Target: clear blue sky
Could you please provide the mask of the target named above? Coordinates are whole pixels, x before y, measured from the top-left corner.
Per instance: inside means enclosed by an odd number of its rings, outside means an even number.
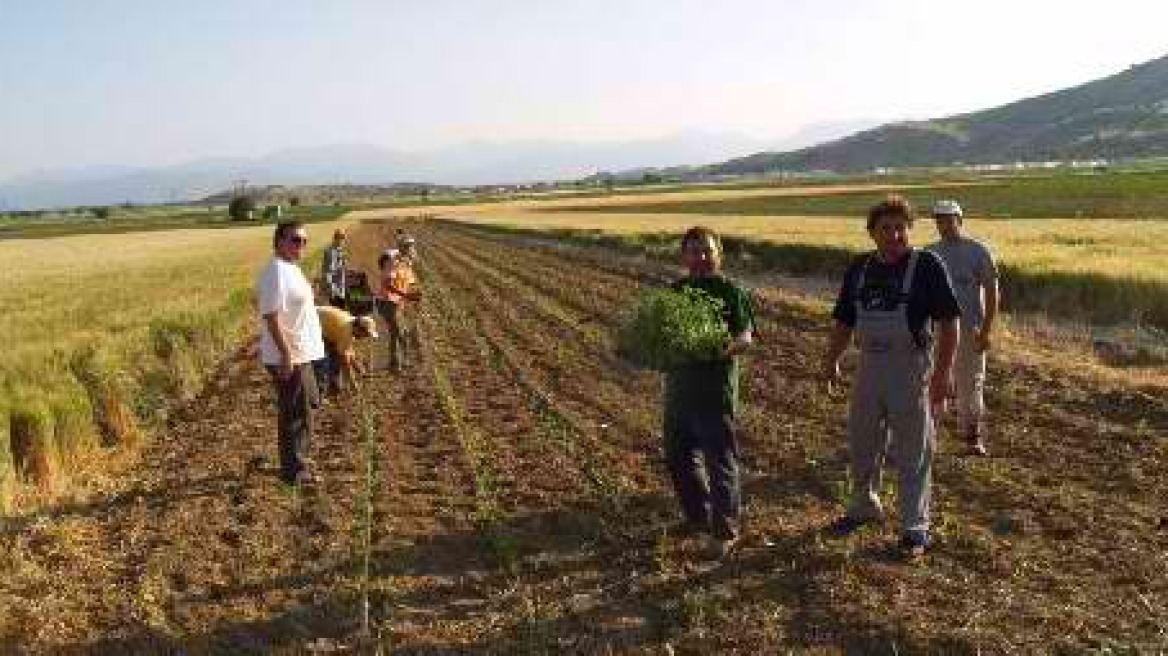
[[[1168,53],[1168,3],[1163,0],[598,0],[73,0],[0,0],[0,178],[29,170],[100,164],[150,165],[221,155],[257,155],[287,147],[358,143],[419,150],[474,139],[548,138],[607,140],[657,136],[687,128],[779,138],[812,121],[878,118],[920,118],[978,109],[1086,81]]]

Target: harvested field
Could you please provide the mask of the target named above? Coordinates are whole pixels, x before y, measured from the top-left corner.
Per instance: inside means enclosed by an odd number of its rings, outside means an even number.
[[[378,369],[364,380],[363,397],[376,426],[369,581],[362,578],[365,463],[358,401],[350,397],[325,405],[313,452],[322,481],[296,495],[276,484],[273,396],[250,341],[222,365],[209,384],[144,451],[141,465],[104,496],[6,519],[0,547],[0,651],[87,653],[297,653],[386,649],[406,653],[781,653],[1153,653],[1168,649],[1168,386],[1082,371],[1071,362],[1022,357],[1011,344],[990,363],[991,459],[962,459],[955,439],[943,435],[936,470],[936,549],[921,563],[906,565],[891,556],[892,524],[837,542],[820,532],[840,511],[846,476],[843,429],[844,399],[825,396],[815,381],[829,320],[823,305],[778,288],[756,289],[762,343],[744,367],[745,545],[724,564],[710,563],[694,541],[666,533],[675,511],[660,458],[659,378],[630,368],[612,355],[614,318],[641,285],[659,284],[677,274],[672,268],[598,249],[573,247],[441,223],[410,225],[421,242],[422,300],[415,315],[417,356],[403,374],[386,372],[383,343],[365,347]],[[370,223],[353,238],[356,260],[369,270],[392,223]],[[371,600],[372,642],[358,640],[362,589]]]

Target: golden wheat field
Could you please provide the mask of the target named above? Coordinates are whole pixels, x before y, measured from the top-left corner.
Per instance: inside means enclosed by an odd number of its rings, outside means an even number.
[[[967,233],[988,242],[1002,261],[1037,271],[1072,273],[1089,273],[1114,278],[1144,280],[1168,283],[1168,270],[1162,263],[1168,261],[1168,223],[1130,220],[1090,221],[1071,219],[1019,219],[1008,221],[968,219],[965,223]],[[686,214],[630,214],[603,212],[573,213],[493,211],[485,208],[456,216],[461,220],[536,229],[576,229],[599,230],[616,234],[680,233],[690,226],[700,224],[710,226],[724,235],[760,239],[783,245],[825,245],[849,247],[858,251],[872,247],[861,217],[783,216],[721,216]],[[924,245],[937,239],[930,220],[918,220],[912,232],[916,245]]]
[[[0,485],[6,505],[11,503],[13,465],[48,487],[55,487],[61,474],[102,440],[109,445],[136,439],[139,424],[159,418],[169,402],[193,393],[206,372],[236,342],[249,314],[252,283],[271,252],[271,225],[251,228],[165,231],[0,241],[0,306],[13,309],[0,314],[0,398],[0,429],[11,434],[12,449],[0,454]],[[326,243],[334,224],[321,224],[308,227],[317,247]]]

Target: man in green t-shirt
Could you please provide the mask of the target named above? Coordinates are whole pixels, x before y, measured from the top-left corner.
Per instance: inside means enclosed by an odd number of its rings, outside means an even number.
[[[731,338],[720,359],[690,363],[666,372],[664,423],[666,463],[684,515],[683,531],[690,534],[711,533],[712,553],[719,558],[725,556],[738,541],[741,510],[741,483],[735,420],[738,403],[738,368],[736,356],[748,348],[753,340],[754,318],[748,294],[721,274],[721,244],[715,233],[707,228],[695,226],[682,237],[682,261],[689,275],[673,284],[675,289],[696,288],[721,301],[721,319],[726,325]],[[699,453],[704,472],[699,467]]]

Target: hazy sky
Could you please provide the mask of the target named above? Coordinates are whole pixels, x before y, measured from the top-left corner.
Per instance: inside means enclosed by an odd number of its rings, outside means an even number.
[[[99,164],[156,165],[218,155],[257,155],[287,147],[357,142],[417,150],[474,139],[548,138],[610,140],[657,136],[687,128],[781,138],[809,122],[855,119],[921,118],[984,108],[1083,82],[1168,53],[1166,0],[536,0],[0,0],[0,177],[35,169]]]

